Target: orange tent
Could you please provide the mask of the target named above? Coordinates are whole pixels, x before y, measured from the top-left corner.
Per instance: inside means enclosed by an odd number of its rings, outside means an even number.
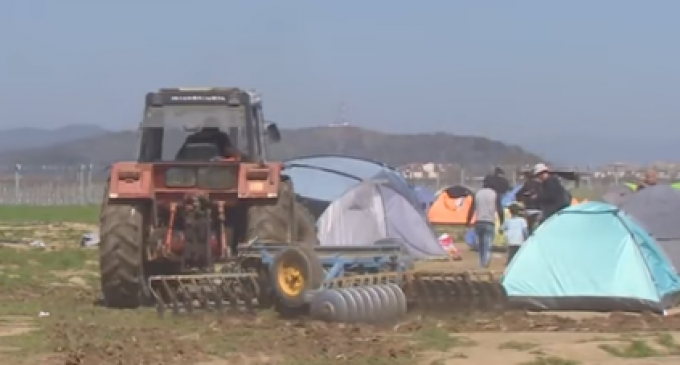
[[[458,185],[442,189],[431,206],[428,211],[428,219],[432,224],[453,225],[465,225],[468,213],[472,206],[473,194],[472,190],[466,187]]]

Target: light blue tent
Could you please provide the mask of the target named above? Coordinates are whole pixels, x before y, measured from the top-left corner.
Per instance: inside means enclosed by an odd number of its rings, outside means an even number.
[[[670,261],[647,232],[629,216],[615,206],[599,202],[587,202],[564,209],[543,223],[524,244],[508,268],[503,284],[508,296],[509,306],[537,310],[643,311],[648,310],[662,313],[677,303],[680,281]]]

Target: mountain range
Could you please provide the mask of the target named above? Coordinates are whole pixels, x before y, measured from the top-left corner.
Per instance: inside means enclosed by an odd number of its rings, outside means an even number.
[[[376,160],[397,166],[413,163],[424,162],[457,163],[467,167],[487,167],[502,164],[525,164],[540,161],[541,157],[520,147],[481,137],[455,135],[444,133],[418,134],[391,134],[349,126],[334,127],[317,127],[282,130],[282,141],[270,148],[272,157],[281,160],[301,156],[319,154],[340,154]],[[71,125],[56,129],[23,128],[1,131],[0,136],[0,164],[7,165],[18,163],[26,165],[59,165],[89,163],[100,165],[133,158],[137,140],[137,133],[133,131],[110,131],[96,125]],[[182,140],[174,138],[171,148],[177,148]]]

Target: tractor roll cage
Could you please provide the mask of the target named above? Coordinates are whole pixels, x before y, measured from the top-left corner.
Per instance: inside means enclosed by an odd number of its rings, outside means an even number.
[[[143,119],[139,126],[140,134],[140,141],[138,158],[139,162],[155,162],[163,160],[163,143],[165,131],[169,129],[199,129],[207,127],[215,127],[230,135],[231,142],[249,156],[259,156],[266,159],[264,121],[259,96],[254,93],[235,88],[205,88],[197,89],[165,88],[155,92],[151,92],[146,95]]]

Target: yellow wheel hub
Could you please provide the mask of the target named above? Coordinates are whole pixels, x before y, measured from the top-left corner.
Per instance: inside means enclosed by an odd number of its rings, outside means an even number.
[[[282,264],[277,276],[279,286],[284,293],[289,296],[294,297],[300,295],[304,289],[305,285],[305,280],[302,274],[301,270],[293,265],[287,264]]]

